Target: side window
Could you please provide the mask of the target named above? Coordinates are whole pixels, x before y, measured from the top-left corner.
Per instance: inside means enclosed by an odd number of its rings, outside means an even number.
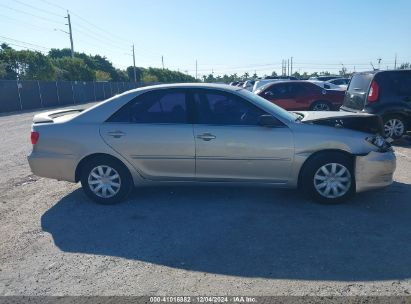
[[[294,98],[298,96],[303,94],[305,90],[302,85],[298,84],[290,84],[289,87],[289,96],[290,98]]]
[[[108,122],[148,123],[187,123],[186,98],[185,92],[181,91],[167,91],[163,92],[149,92],[137,97],[109,118]]]
[[[234,125],[257,125],[261,115],[265,114],[264,111],[255,106],[249,102],[233,94],[226,93],[215,91],[211,91],[207,92],[198,92],[194,93],[194,100],[197,110],[197,119],[198,123],[203,124]]]
[[[270,91],[271,92],[273,97],[278,99],[287,98],[288,98],[289,94],[288,87],[287,85],[282,84],[280,85],[274,85],[266,91]]]

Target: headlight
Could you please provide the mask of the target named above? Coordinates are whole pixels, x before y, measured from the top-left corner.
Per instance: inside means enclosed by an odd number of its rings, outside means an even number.
[[[374,136],[371,136],[366,138],[366,142],[367,141],[375,146],[379,148],[380,151],[385,152],[391,150],[391,144],[385,140],[382,136],[378,135]]]

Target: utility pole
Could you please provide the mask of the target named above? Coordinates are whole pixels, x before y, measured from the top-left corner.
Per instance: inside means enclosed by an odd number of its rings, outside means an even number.
[[[377,61],[378,59],[378,70],[380,70],[380,64],[382,60],[382,58],[378,58]]]
[[[133,59],[133,64],[134,78],[134,82],[137,82],[136,76],[136,72],[135,57],[134,44],[132,45]]]
[[[395,54],[395,58],[394,69],[398,68],[397,67],[397,54]]]
[[[291,57],[291,64],[290,75],[294,74],[292,73],[293,69],[293,57]]]
[[[163,56],[161,57],[162,63],[162,68],[164,71],[164,60]]]
[[[67,17],[64,18],[67,18],[68,22],[69,23],[65,25],[68,25],[69,29],[69,34],[71,46],[71,57],[74,58],[74,49],[73,42],[72,31],[70,15],[68,9],[67,12]]]
[[[197,80],[198,74],[198,63],[196,59],[196,71],[195,74],[196,72],[195,77]]]
[[[288,59],[287,62],[287,71],[289,77],[290,74],[290,59]]]

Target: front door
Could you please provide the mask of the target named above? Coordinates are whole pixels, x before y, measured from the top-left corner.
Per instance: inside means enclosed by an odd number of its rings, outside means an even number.
[[[178,180],[193,179],[195,175],[195,145],[192,124],[188,124],[186,97],[186,92],[182,90],[169,89],[153,92],[149,92],[137,97],[121,109],[100,127],[100,132],[106,143],[128,160],[143,177],[152,180]]]
[[[260,126],[258,122],[260,116],[266,113],[248,101],[234,94],[213,90],[204,89],[194,91],[192,97],[197,110],[197,115],[194,126],[194,133],[196,145],[196,176],[198,180],[220,181],[263,181],[282,184],[288,182],[293,156],[293,137],[290,129],[281,123],[276,127],[271,128]]]

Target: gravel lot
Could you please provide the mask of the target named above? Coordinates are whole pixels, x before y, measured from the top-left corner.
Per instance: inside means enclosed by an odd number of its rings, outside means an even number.
[[[29,137],[31,120],[34,113],[0,115],[0,133],[3,143],[0,148],[0,295],[284,295],[411,295],[411,144],[406,140],[395,148],[398,159],[395,183],[386,189],[360,194],[347,204],[335,206],[318,205],[307,201],[294,191],[248,188],[197,187],[149,188],[136,191],[126,203],[113,206],[99,206],[87,200],[78,185],[35,177],[31,174],[26,160],[31,148]]]

